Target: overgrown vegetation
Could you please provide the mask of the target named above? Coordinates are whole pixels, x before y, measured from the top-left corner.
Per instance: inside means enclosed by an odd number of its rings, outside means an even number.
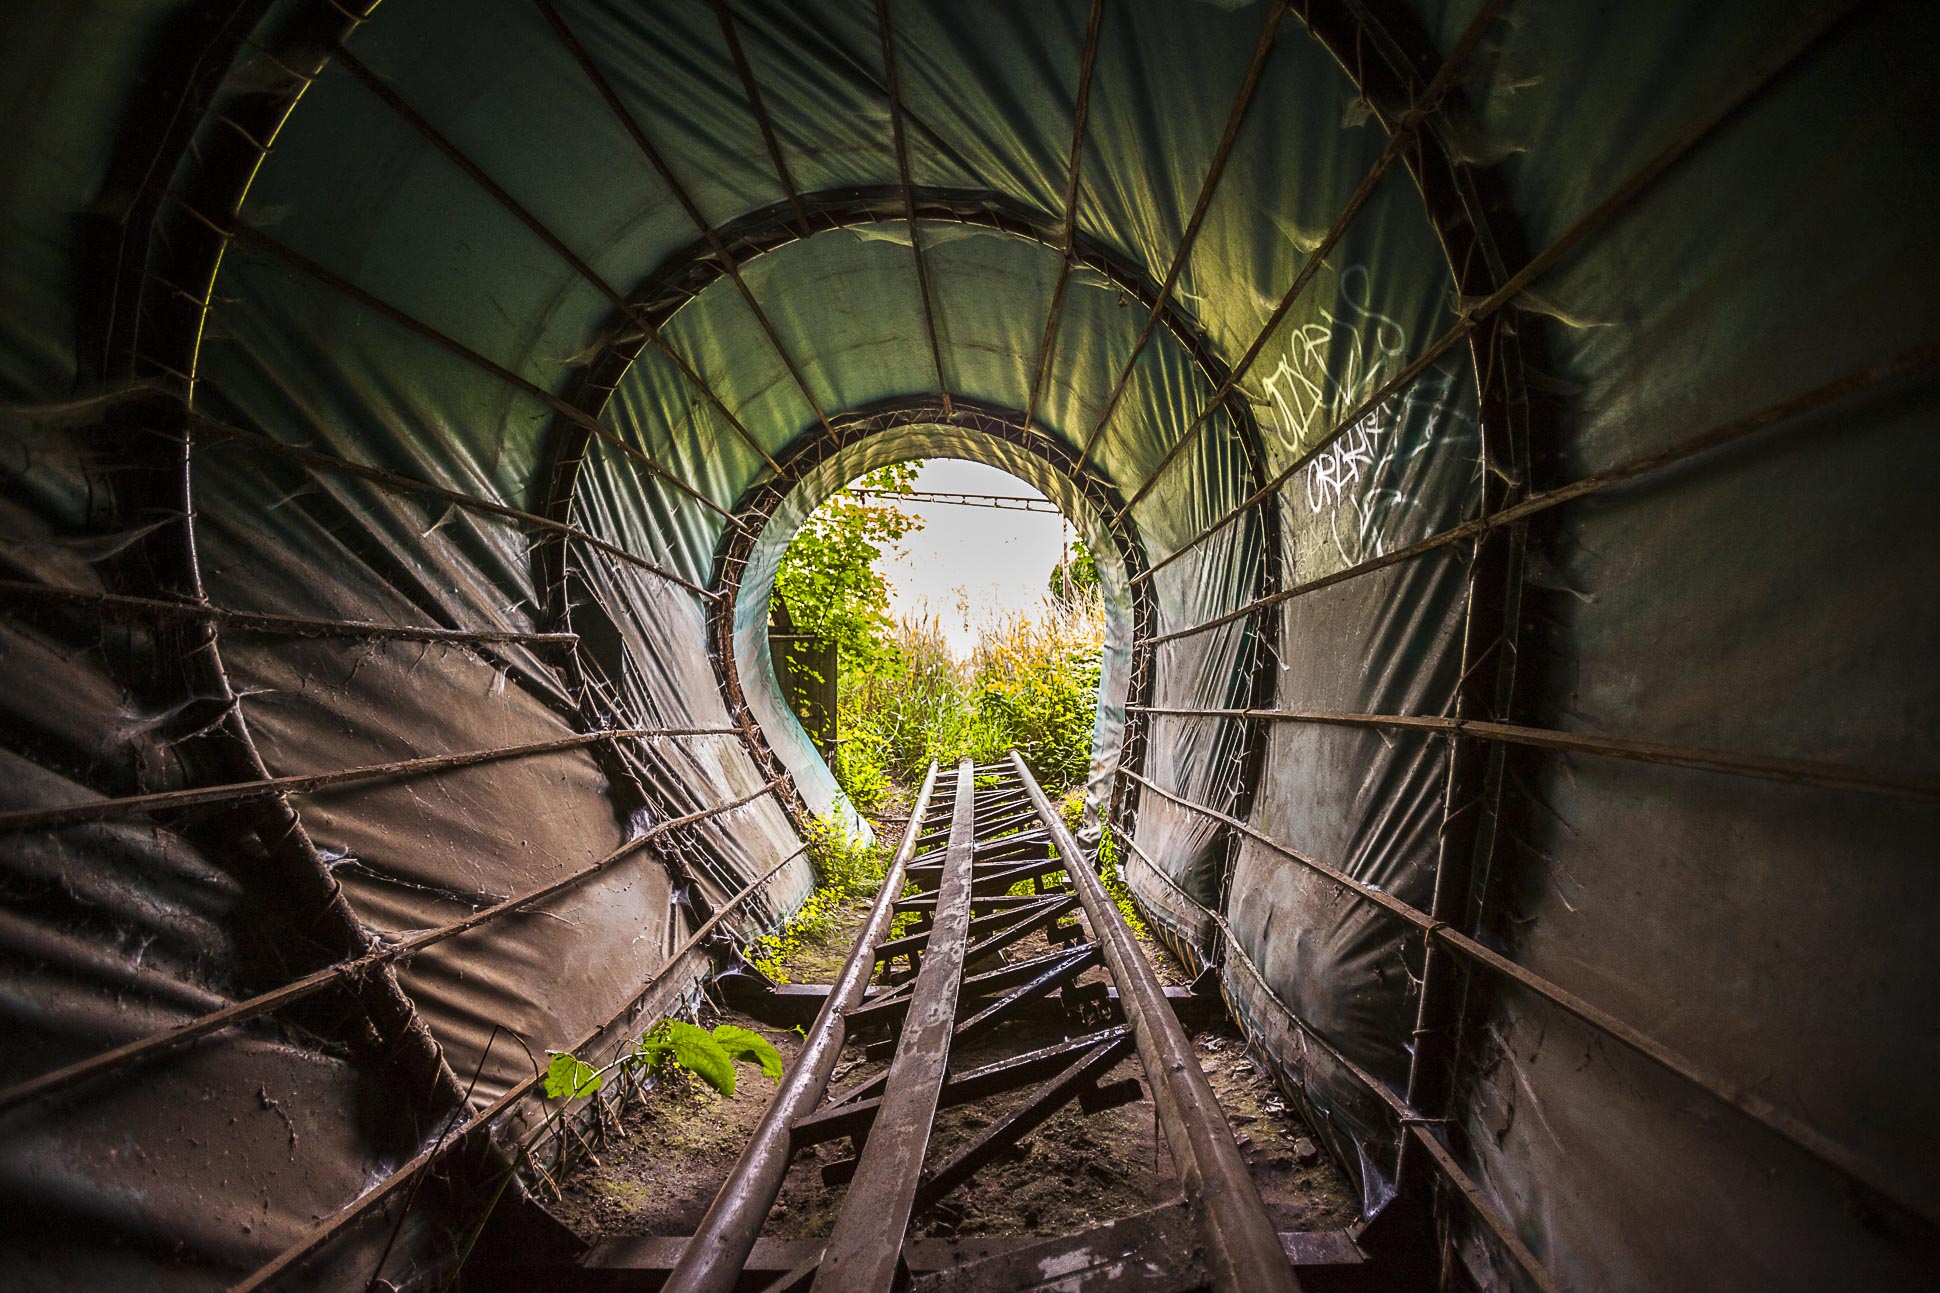
[[[865,811],[879,806],[893,785],[913,785],[932,760],[946,767],[967,756],[981,763],[995,762],[1015,746],[1040,782],[1055,793],[1082,780],[1089,765],[1104,638],[1103,605],[1093,593],[1071,601],[1049,602],[1036,616],[1013,615],[986,627],[968,662],[954,659],[935,621],[903,620],[886,638],[887,649],[872,670],[844,670],[837,778],[853,801]]]
[[[843,674],[872,671],[881,661],[890,629],[888,584],[874,566],[886,547],[921,525],[920,519],[890,504],[873,502],[859,490],[903,492],[909,488],[919,464],[907,461],[867,474],[823,503],[795,535],[776,574],[775,590],[788,607],[796,630],[836,644]]]
[[[817,885],[803,905],[781,929],[752,940],[745,953],[749,962],[775,982],[788,982],[787,966],[805,942],[825,941],[839,927],[843,907],[852,900],[871,897],[881,887],[891,856],[882,846],[865,844],[850,836],[839,820],[824,817],[810,823],[806,851]]]
[[[1103,613],[1094,558],[1082,542],[1051,572],[1044,609],[1030,616],[1013,615],[983,626],[978,645],[967,662],[954,658],[935,619],[889,620],[887,584],[873,567],[886,548],[914,530],[919,519],[883,500],[909,488],[918,465],[905,462],[864,476],[823,504],[793,541],[778,571],[776,589],[789,606],[796,630],[836,642],[839,651],[837,780],[858,808],[868,812],[889,806],[916,784],[930,760],[947,766],[965,756],[989,763],[1016,746],[1041,782],[1054,793],[1082,780],[1088,768],[1103,647]]]

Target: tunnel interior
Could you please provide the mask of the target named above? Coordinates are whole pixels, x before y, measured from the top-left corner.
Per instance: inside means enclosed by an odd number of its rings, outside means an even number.
[[[918,455],[988,461],[1043,489],[1105,554],[1114,631],[1090,792],[1149,920],[1224,999],[1361,1193],[1367,1244],[1410,1244],[1457,1286],[1921,1288],[1940,1259],[1932,924],[1940,787],[1935,400],[1940,8],[1837,0],[1597,6],[1502,0],[620,3],[616,0],[131,0],[8,15],[0,384],[5,432],[0,961],[7,986],[0,1133],[11,1279],[23,1287],[358,1286],[379,1260],[404,1284],[448,1271],[491,1172],[537,1127],[544,1051],[617,1049],[724,967],[711,933],[771,928],[810,891],[804,824],[834,799],[763,658],[766,591],[791,528],[846,478]]]

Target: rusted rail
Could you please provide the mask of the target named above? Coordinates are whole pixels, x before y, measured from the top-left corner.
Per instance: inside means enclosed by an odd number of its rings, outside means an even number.
[[[962,1289],[1009,1289],[1025,1265],[1045,1259],[1072,1273],[1071,1288],[1103,1287],[1137,1267],[1144,1289],[1298,1290],[1294,1264],[1314,1255],[1275,1230],[1169,999],[1052,803],[1014,753],[1005,763],[979,767],[966,760],[944,779],[932,766],[903,839],[850,958],[822,1004],[806,1044],[695,1234],[589,1253],[587,1267],[667,1270],[666,1290],[717,1293],[767,1280],[770,1293],[808,1289],[888,1293],[920,1275]],[[1018,1238],[944,1260],[909,1237],[911,1221],[990,1165],[1072,1101],[1093,1112],[1139,1098],[1139,1081],[1110,1075],[1134,1051],[1141,1060],[1184,1196],[1144,1219],[1131,1218],[1053,1240]],[[848,1189],[828,1237],[778,1248],[759,1237],[796,1151],[847,1138],[856,1153],[821,1164],[823,1182]],[[1062,1040],[992,1062],[958,1063],[968,1044],[1054,994],[1072,1011]],[[932,1155],[930,1140],[939,1111],[1005,1093],[1023,1094],[950,1155]],[[829,1092],[829,1081],[846,1040],[883,1028],[892,1036],[867,1047],[871,1057],[893,1056],[887,1071]],[[999,963],[998,954],[1041,932],[1051,950]],[[1320,1264],[1360,1256],[1350,1241],[1327,1246]],[[915,930],[890,938],[898,914],[915,919]],[[1080,977],[1102,966],[1117,990]],[[1064,923],[1080,907],[1086,926]],[[868,990],[877,965],[884,987]]]
[[[848,1015],[861,1003],[875,962],[870,950],[888,934],[908,863],[937,781],[937,767],[932,763],[917,798],[910,823],[861,934],[792,1067],[694,1236],[685,1246],[665,1288],[690,1293],[725,1293],[734,1287],[781,1187],[794,1146],[794,1126],[813,1113],[823,1097],[846,1036]]]
[[[1075,861],[1068,870],[1120,991],[1168,1144],[1204,1241],[1214,1288],[1240,1293],[1298,1289],[1298,1283],[1222,1112],[1151,967],[1138,950],[1117,908],[1089,867],[1053,805],[1033,779],[1015,751],[1010,758],[1059,854]]]

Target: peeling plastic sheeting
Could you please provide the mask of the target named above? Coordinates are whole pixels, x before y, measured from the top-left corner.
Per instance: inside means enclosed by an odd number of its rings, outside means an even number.
[[[1102,9],[1066,257],[1065,208],[1088,3],[890,3],[902,102],[888,104],[873,3],[730,0],[758,113],[712,5],[557,4],[632,122],[622,122],[527,0],[384,5],[359,24],[322,0],[244,7],[162,0],[133,8],[26,7],[10,32],[0,346],[1,598],[0,813],[602,732],[736,727],[711,637],[716,554],[745,501],[830,424],[922,402],[1005,412],[1056,454],[1023,454],[949,416],[848,445],[770,521],[735,606],[734,669],[764,736],[633,737],[309,794],[0,836],[1,1084],[28,1081],[585,870],[655,823],[755,796],[390,969],[0,1113],[9,1275],[24,1286],[217,1287],[259,1268],[436,1140],[440,1129],[530,1075],[527,1058],[601,1026],[609,1048],[641,1023],[622,1009],[692,929],[774,867],[729,925],[743,935],[792,911],[811,883],[786,806],[762,788],[772,749],[814,808],[833,788],[778,701],[755,626],[786,529],[848,472],[916,453],[973,456],[1031,479],[1087,530],[1125,535],[1090,794],[1118,807],[1124,869],[1156,925],[1223,988],[1372,1211],[1423,1190],[1465,1276],[1486,1287],[1597,1287],[1920,1287],[1938,1261],[1940,1133],[1919,1081],[1940,1066],[1930,939],[1937,779],[1933,362],[1939,299],[1932,5],[1351,3],[1265,4],[1117,0]],[[351,634],[295,637],[122,615],[101,593],[315,617]],[[463,1191],[419,1194],[384,1276],[438,1274],[468,1216]],[[291,1282],[363,1283],[386,1247],[402,1193],[298,1266]],[[1580,745],[1624,741],[1835,768],[1845,780],[1612,757]],[[1575,739],[1519,744],[1392,722],[1460,715]],[[1483,528],[1480,511],[1616,470],[1623,478]],[[1092,516],[1049,462],[1080,461],[1129,511]],[[1408,1165],[1409,1126],[1433,1128],[1463,1180]],[[890,127],[901,112],[918,215],[911,229]],[[339,41],[431,134],[330,56]],[[1416,1031],[1431,981],[1456,1044]],[[460,643],[372,635],[386,624],[470,632]],[[1707,434],[1729,447],[1662,465]]]

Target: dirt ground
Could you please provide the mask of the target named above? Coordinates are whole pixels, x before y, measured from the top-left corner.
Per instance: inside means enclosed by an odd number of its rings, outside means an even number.
[[[1017,1147],[913,1222],[913,1235],[1063,1234],[1139,1212],[1179,1196],[1148,1087],[1135,1102],[1088,1116],[1074,1100]],[[734,1094],[726,1098],[685,1074],[664,1082],[624,1113],[619,1137],[611,1136],[562,1183],[563,1196],[551,1210],[586,1240],[638,1235],[692,1234],[774,1092],[772,1083],[744,1065]],[[1278,1228],[1285,1230],[1338,1230],[1358,1220],[1357,1194],[1245,1051],[1244,1039],[1230,1021],[1193,1035],[1196,1052]],[[784,1238],[820,1237],[829,1233],[845,1188],[822,1184],[821,1166],[851,1155],[850,1143],[841,1139],[799,1151],[763,1234]],[[853,903],[837,931],[819,945],[804,946],[788,966],[795,983],[830,983],[840,971],[868,905]],[[937,1162],[1026,1097],[1019,1091],[939,1112],[931,1156]],[[964,1068],[1061,1041],[1058,1023],[1011,1024],[958,1051]],[[732,1011],[718,1011],[702,1023],[733,1022],[765,1033],[791,1066],[802,1038]],[[837,1090],[886,1068],[850,1045],[831,1085]],[[1184,978],[1156,941],[1140,944],[1166,983]],[[1050,949],[1036,934],[1008,954],[1021,959]],[[1103,1081],[1142,1075],[1136,1055],[1121,1062]],[[899,824],[887,823],[886,840],[893,847]],[[1084,977],[1109,982],[1100,969]]]

